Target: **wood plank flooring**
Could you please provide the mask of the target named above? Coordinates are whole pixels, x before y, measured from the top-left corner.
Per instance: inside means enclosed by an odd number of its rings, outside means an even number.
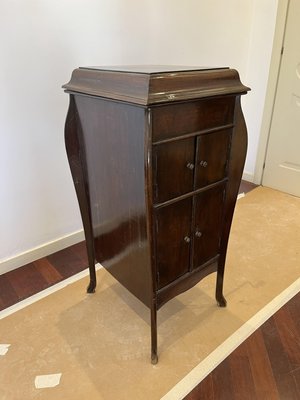
[[[300,294],[298,294],[272,317],[244,342],[193,390],[184,400],[268,400],[286,399],[291,400],[300,399]],[[84,241],[68,248],[4,274],[0,276],[0,311],[34,294],[87,268],[88,264]],[[257,186],[247,182],[242,182],[239,192],[247,192]]]
[[[82,242],[70,247],[16,269],[0,275],[0,310],[8,307],[53,285],[87,268],[88,264],[85,242]]]
[[[267,400],[300,400],[300,292],[258,329],[232,353],[213,371],[186,396],[184,400]]]

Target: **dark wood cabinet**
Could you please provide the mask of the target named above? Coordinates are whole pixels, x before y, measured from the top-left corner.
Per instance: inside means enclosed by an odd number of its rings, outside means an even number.
[[[95,262],[99,262],[122,284],[151,310],[151,358],[153,363],[157,363],[157,334],[156,313],[161,306],[177,295],[193,286],[210,273],[217,272],[216,299],[220,306],[227,305],[223,295],[223,281],[226,253],[231,223],[245,159],[247,144],[247,134],[240,104],[240,96],[250,89],[241,84],[237,71],[227,68],[208,69],[200,68],[139,66],[141,67],[81,68],[74,70],[70,82],[63,87],[70,96],[70,104],[65,127],[65,140],[67,153],[81,212],[86,239],[89,260],[90,278],[88,292],[94,292],[96,285]]]

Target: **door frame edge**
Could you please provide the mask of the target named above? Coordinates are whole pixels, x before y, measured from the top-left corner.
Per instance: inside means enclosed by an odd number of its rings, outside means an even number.
[[[265,99],[262,121],[258,148],[253,181],[256,184],[261,184],[263,179],[264,166],[265,162],[269,138],[274,106],[280,69],[282,54],[282,49],[284,38],[287,17],[289,2],[291,0],[278,0],[278,4],[272,51],[267,88]]]

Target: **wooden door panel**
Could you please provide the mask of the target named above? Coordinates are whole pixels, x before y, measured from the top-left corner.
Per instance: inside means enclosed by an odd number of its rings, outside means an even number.
[[[194,170],[195,159],[195,138],[184,139],[168,143],[158,145],[153,147],[154,180],[153,184],[154,190],[154,202],[162,202],[190,191],[193,189]]]
[[[158,285],[160,289],[189,271],[190,262],[191,228],[192,206],[192,197],[161,208],[156,211],[156,249],[157,259]]]
[[[225,130],[199,136],[197,145],[196,168],[195,175],[196,173],[195,189],[200,188],[223,179],[226,175],[228,154],[231,136],[231,129]]]
[[[201,193],[195,196],[195,220],[194,235],[193,268],[197,268],[212,258],[218,255],[222,223],[222,215],[224,191],[224,185],[219,186]]]

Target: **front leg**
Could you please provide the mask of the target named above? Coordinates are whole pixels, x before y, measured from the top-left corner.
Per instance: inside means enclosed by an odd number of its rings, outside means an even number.
[[[226,307],[227,303],[227,302],[223,294],[223,290],[224,270],[224,265],[222,262],[221,266],[219,263],[218,268],[217,274],[216,289],[216,295],[215,293],[217,303],[219,307]]]

